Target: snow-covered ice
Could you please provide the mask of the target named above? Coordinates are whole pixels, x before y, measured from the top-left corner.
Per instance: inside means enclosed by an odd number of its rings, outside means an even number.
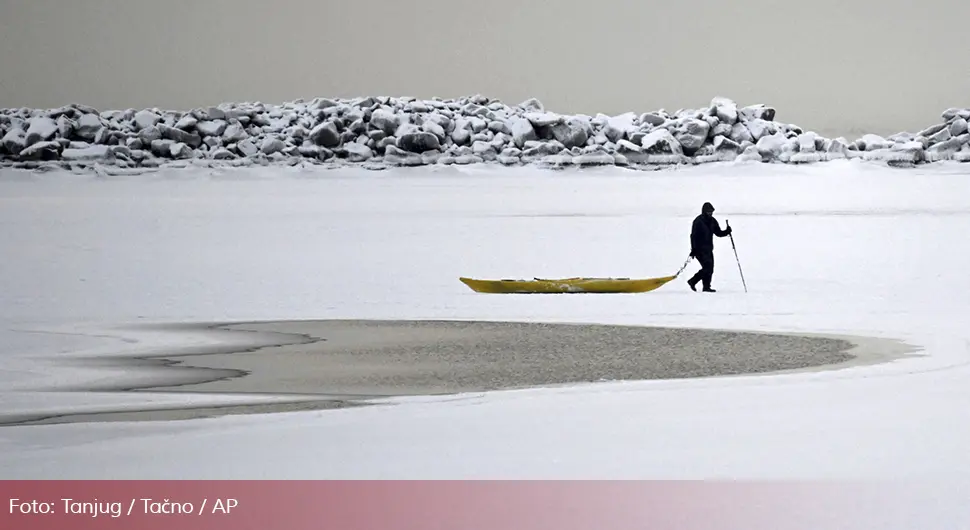
[[[116,328],[127,323],[323,318],[439,318],[591,322],[859,335],[901,339],[919,349],[918,355],[886,364],[788,375],[614,383],[430,398],[393,399],[388,406],[172,422],[4,427],[0,431],[1,478],[791,478],[966,477],[970,471],[970,332],[965,325],[970,311],[970,255],[961,239],[970,228],[970,168],[951,162],[899,170],[854,159],[817,165],[713,164],[653,173],[607,168],[562,171],[476,166],[388,170],[275,168],[167,170],[136,176],[96,177],[57,172],[35,173],[0,172],[0,274],[3,407],[93,407],[108,399],[137,401],[137,396],[29,393],[27,386],[108,376],[51,366],[38,355],[66,358],[75,350],[107,355],[177,343],[178,335]],[[730,220],[749,292],[744,292],[729,239],[716,240],[715,296],[694,293],[680,280],[641,295],[480,295],[467,290],[457,276],[490,278],[576,275],[646,277],[673,274],[687,256],[689,223],[706,200],[715,204],[719,221]]]

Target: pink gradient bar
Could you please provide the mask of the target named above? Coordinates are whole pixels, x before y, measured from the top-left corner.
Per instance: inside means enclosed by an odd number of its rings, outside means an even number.
[[[828,482],[637,481],[1,481],[0,529],[9,530],[69,530],[119,528],[193,530],[197,529],[362,530],[743,530],[894,529],[969,528],[970,503],[966,495],[949,486],[916,489],[898,484]]]

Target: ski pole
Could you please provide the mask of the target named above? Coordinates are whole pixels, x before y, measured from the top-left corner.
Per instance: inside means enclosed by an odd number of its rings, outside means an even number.
[[[737,252],[733,237],[733,231],[729,236],[731,241],[732,247],[734,251],[739,270],[741,276],[742,284],[743,282],[745,292],[747,293],[746,282],[745,282],[743,274]],[[725,226],[730,227],[728,219]]]

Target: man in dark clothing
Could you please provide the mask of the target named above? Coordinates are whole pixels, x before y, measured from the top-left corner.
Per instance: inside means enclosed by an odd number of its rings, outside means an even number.
[[[695,275],[688,280],[688,286],[696,292],[696,284],[701,281],[704,292],[716,292],[711,286],[714,267],[713,244],[713,236],[724,237],[733,233],[729,225],[726,230],[722,230],[717,221],[713,216],[714,208],[711,203],[707,202],[702,206],[702,213],[694,219],[690,238],[691,244],[691,251],[690,256],[696,258],[702,267]]]

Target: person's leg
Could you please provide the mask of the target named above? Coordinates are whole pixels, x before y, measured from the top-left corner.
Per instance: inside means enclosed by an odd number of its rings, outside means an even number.
[[[703,264],[697,256],[695,256],[698,260],[701,265],[701,267],[687,282],[690,288],[696,291],[696,284],[704,278],[705,274],[705,270]]]
[[[710,286],[711,276],[713,268],[713,257],[712,252],[702,252],[704,251],[696,253],[695,257],[698,261],[701,267],[687,282],[690,288],[696,291],[696,286],[700,281],[706,290]]]
[[[714,268],[714,259],[713,252],[706,252],[697,257],[703,267],[699,273],[701,276],[701,281],[704,291],[710,291]]]

